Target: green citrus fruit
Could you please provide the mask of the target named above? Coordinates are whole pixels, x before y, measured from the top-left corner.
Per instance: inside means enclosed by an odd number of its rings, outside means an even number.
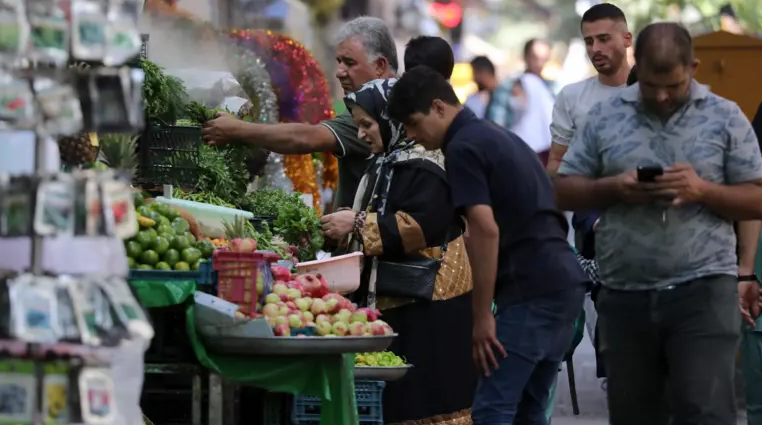
[[[131,269],[135,269],[136,265],[136,264],[135,260],[131,257],[128,257],[128,268]]]
[[[138,270],[154,270],[153,266],[145,264],[139,264],[137,267]]]
[[[154,241],[154,243],[152,247],[158,254],[162,254],[166,252],[169,248],[170,247],[170,243],[167,239],[160,236],[158,236]]]
[[[146,250],[141,253],[140,259],[140,263],[146,265],[150,265],[152,266],[159,262],[159,256],[157,252],[153,250]]]
[[[158,270],[172,270],[172,268],[168,263],[164,262],[160,262],[156,264],[155,269]]]
[[[190,269],[190,267],[188,263],[182,261],[177,263],[176,263],[174,267],[174,270],[181,271],[189,271]]]
[[[126,247],[126,253],[128,257],[135,258],[139,258],[140,254],[141,254],[143,249],[141,244],[136,241],[132,240],[127,242]]]
[[[180,251],[190,247],[190,243],[186,237],[178,235],[173,239],[172,244],[172,248],[174,248]]]
[[[201,251],[195,248],[187,248],[181,251],[182,260],[188,264],[192,264],[200,260],[202,257]]]
[[[162,260],[171,266],[173,266],[178,262],[180,261],[180,254],[177,250],[172,248],[172,249],[167,250],[162,256]]]
[[[135,237],[135,241],[144,249],[148,249],[152,245],[154,238],[148,230],[141,230]]]
[[[214,246],[210,241],[206,240],[202,240],[197,242],[194,246],[201,251],[203,259],[204,258],[211,258],[212,255],[214,251]]]

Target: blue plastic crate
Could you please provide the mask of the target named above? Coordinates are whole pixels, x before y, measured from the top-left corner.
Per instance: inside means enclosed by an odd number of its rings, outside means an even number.
[[[386,384],[381,381],[355,381],[355,387],[356,401],[360,425],[383,425],[382,395]],[[295,396],[292,411],[292,423],[295,425],[308,425],[319,424],[321,411],[321,399],[317,397]]]
[[[211,261],[202,261],[198,270],[186,271],[164,270],[144,270],[130,269],[128,280],[135,281],[139,280],[144,281],[162,281],[166,282],[171,281],[195,281],[197,285],[207,287],[213,287],[216,291],[217,277],[217,272],[212,268]]]

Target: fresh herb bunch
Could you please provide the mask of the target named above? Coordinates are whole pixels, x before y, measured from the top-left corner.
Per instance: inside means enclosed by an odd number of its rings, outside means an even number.
[[[277,218],[274,224],[276,233],[280,235],[289,245],[296,246],[299,250],[298,255],[299,261],[311,261],[316,259],[317,252],[322,248],[324,241],[321,232],[321,225],[320,220],[315,210],[304,204],[300,197],[300,193],[293,193],[285,202],[281,203],[278,212]]]
[[[246,195],[241,204],[241,207],[250,212],[256,216],[277,216],[281,205],[291,200],[292,195],[279,189],[266,189],[252,192]]]
[[[236,206],[227,202],[215,194],[206,192],[186,192],[179,188],[175,187],[173,189],[173,197],[178,199],[185,200],[230,208],[236,208]]]
[[[185,112],[185,106],[188,101],[188,96],[186,88],[182,81],[175,77],[165,74],[163,69],[152,61],[145,59],[141,59],[140,63],[145,75],[143,90],[145,108],[149,121],[159,120],[169,124],[174,124],[179,117]]]

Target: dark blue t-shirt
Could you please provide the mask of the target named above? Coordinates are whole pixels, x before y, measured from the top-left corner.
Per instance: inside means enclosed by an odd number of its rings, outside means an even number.
[[[479,205],[491,205],[500,234],[496,292],[496,301],[498,308],[578,285],[587,286],[589,279],[581,268],[572,249],[567,242],[568,224],[563,214],[556,208],[552,183],[534,151],[516,135],[490,122],[479,119],[469,110],[464,108],[457,116],[446,133],[443,148],[453,203],[462,215],[468,207]]]

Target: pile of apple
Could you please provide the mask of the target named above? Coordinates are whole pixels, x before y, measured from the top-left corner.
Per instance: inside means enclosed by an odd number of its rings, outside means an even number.
[[[326,281],[322,276],[310,274],[292,275],[287,269],[273,265],[272,270],[275,278],[275,282],[270,293],[265,296],[260,312],[273,328],[276,336],[290,336],[294,334],[301,336],[308,334],[327,337],[356,336],[381,336],[394,334],[391,326],[379,319],[380,313],[375,309],[360,308],[338,293],[330,293]],[[303,332],[311,328],[312,332]]]

